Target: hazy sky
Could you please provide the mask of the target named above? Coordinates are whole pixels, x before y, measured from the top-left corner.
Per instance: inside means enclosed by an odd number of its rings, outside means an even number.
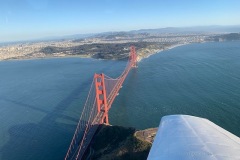
[[[240,0],[0,0],[0,41],[7,41],[29,39],[44,37],[82,33],[92,33],[110,31],[121,31],[139,29],[170,27],[197,26],[212,25],[240,25]]]

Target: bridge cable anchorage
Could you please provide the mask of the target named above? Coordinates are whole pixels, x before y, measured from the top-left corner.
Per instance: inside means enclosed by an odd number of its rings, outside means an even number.
[[[126,66],[124,70],[120,76],[116,78],[112,78],[104,74],[95,74],[92,83],[90,90],[81,115],[71,142],[64,160],[81,160],[97,129],[99,125],[104,123],[109,125],[108,113],[114,100],[118,94],[120,89],[123,83],[131,68],[137,67],[137,56],[135,47],[131,45],[130,49],[129,58]]]

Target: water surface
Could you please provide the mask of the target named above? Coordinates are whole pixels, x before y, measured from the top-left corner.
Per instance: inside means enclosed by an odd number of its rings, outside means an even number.
[[[138,64],[138,68],[132,70],[124,83],[119,95],[114,102],[110,111],[110,123],[114,125],[130,126],[139,129],[143,129],[151,127],[157,127],[162,116],[173,114],[187,114],[207,118],[217,124],[235,134],[240,136],[240,69],[240,41],[231,42],[193,44],[179,47],[156,54],[148,58],[143,60]],[[12,61],[4,61],[0,62],[0,120],[1,124],[0,133],[0,159],[3,160],[31,160],[46,159],[53,160],[63,159],[72,137],[90,86],[94,73],[105,73],[110,76],[117,77],[125,67],[126,61],[110,61],[89,59],[73,58],[54,58],[52,59],[47,59]]]

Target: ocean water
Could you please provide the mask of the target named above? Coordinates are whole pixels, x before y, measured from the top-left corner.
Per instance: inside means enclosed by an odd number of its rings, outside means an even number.
[[[162,116],[173,114],[184,114],[202,117],[210,120],[240,137],[240,49],[240,41],[234,42],[210,43],[197,44],[193,44],[179,47],[153,55],[139,63],[139,67],[131,72],[127,79],[121,92],[110,112],[110,120],[112,124],[116,124],[128,126],[133,126],[139,129],[158,126]]]
[[[157,127],[162,116],[173,114],[185,114],[207,118],[217,124],[240,137],[240,134],[240,45],[240,41],[226,42],[194,44],[182,46],[169,50],[161,52],[141,61],[138,65],[138,68],[132,70],[125,81],[119,94],[116,98],[109,113],[111,124],[132,127],[139,129],[143,129],[151,127]],[[117,77],[125,67],[126,61],[114,61],[74,58],[54,58],[48,59],[5,61],[0,62],[0,160],[36,160],[40,159],[53,160],[63,159],[65,155],[71,140],[91,83],[94,73],[101,73],[103,72],[112,77]]]

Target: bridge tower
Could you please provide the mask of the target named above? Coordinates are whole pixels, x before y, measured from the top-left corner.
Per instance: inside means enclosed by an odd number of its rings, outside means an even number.
[[[90,143],[93,136],[97,129],[97,126],[104,123],[109,124],[108,112],[123,83],[131,68],[137,67],[137,57],[135,47],[131,45],[130,49],[129,60],[125,69],[122,73],[118,78],[114,79],[103,74],[95,74],[93,80],[92,85],[89,92],[88,97],[86,101],[72,140],[64,160],[81,159],[87,148]],[[95,84],[95,89],[94,87]]]
[[[106,89],[104,79],[104,74],[95,74],[94,77],[95,83],[96,95],[96,99],[97,111],[99,115],[101,111],[102,113],[103,111],[103,115],[101,120],[100,123],[104,123],[109,124],[108,115],[108,109],[109,111],[107,100]]]

